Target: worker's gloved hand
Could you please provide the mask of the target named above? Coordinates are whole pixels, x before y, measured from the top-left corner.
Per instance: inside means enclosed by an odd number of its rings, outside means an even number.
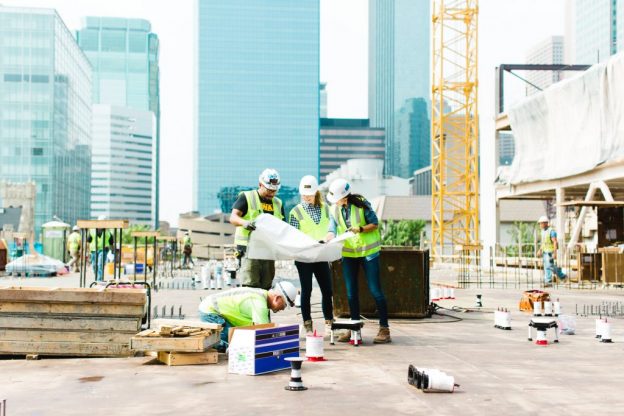
[[[324,241],[326,240],[319,240],[318,243],[323,244],[327,243]]]
[[[353,226],[348,230],[356,234],[359,233],[360,233],[360,227],[358,226]]]
[[[249,231],[252,231],[256,229],[255,224],[253,222],[247,221],[243,227],[244,228]]]

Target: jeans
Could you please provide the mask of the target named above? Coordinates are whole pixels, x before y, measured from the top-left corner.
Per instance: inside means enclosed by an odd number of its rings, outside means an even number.
[[[229,330],[232,326],[229,322],[219,315],[215,313],[206,313],[199,311],[201,322],[206,322],[218,324],[222,325],[223,327],[220,338],[220,342],[214,347],[220,352],[225,352],[228,347],[228,336]]]
[[[182,267],[190,267],[189,264],[189,263],[193,265],[193,267],[195,266],[194,262],[192,258],[192,254],[188,254],[184,253],[184,256],[183,263]]]
[[[104,260],[105,256],[103,250],[96,251],[91,252],[91,263],[94,275],[96,276],[96,281],[102,281],[103,279]],[[97,267],[98,269],[96,274],[96,266],[96,255],[97,257]]]
[[[543,262],[545,274],[544,283],[548,284],[552,283],[552,276],[553,270],[559,279],[566,279],[567,277],[563,272],[560,267],[556,266],[552,253],[548,252],[543,252]]]
[[[298,271],[301,287],[301,311],[303,320],[307,321],[311,320],[311,308],[310,301],[313,285],[312,277],[315,276],[322,294],[322,305],[323,315],[325,320],[333,320],[333,314],[331,275],[328,262],[304,263],[295,261],[295,265]]]
[[[356,258],[343,257],[342,260],[343,273],[350,310],[350,316],[352,320],[360,320],[359,290],[358,285],[358,274],[360,265],[363,267],[368,287],[370,292],[376,303],[381,328],[382,327],[388,327],[387,307],[387,303],[380,284],[380,255],[373,258],[360,257]]]

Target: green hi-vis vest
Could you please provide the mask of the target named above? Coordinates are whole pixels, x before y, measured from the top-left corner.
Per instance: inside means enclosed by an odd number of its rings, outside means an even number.
[[[380,251],[381,247],[381,239],[379,230],[375,229],[374,231],[362,233],[358,233],[345,241],[342,252],[342,257],[365,257],[371,255]],[[352,226],[362,226],[366,225],[364,211],[365,209],[350,205],[350,222]],[[348,230],[346,224],[342,215],[340,206],[336,205],[332,209],[332,214],[337,224],[337,230],[338,234],[342,234]]]
[[[554,244],[551,237],[552,228],[551,227],[547,227],[546,229],[541,231],[541,248],[542,252],[548,253],[552,253],[554,250]]]
[[[321,207],[321,217],[319,222],[317,225],[310,215],[305,209],[302,204],[299,204],[291,210],[290,215],[291,219],[293,216],[299,221],[299,230],[317,241],[324,239],[327,234],[329,226],[329,214],[327,205],[323,204]]]
[[[67,241],[67,245],[68,251],[72,252],[76,252],[80,248],[81,240],[81,235],[77,232],[73,231],[68,237]]]
[[[257,190],[243,191],[247,201],[247,212],[242,218],[248,221],[253,221],[264,212],[263,211],[261,201]],[[235,245],[248,246],[250,232],[242,227],[240,226],[236,228],[235,235]],[[282,208],[282,201],[275,196],[272,201],[273,205],[273,215],[278,219],[283,220],[281,206]]]
[[[92,239],[89,244],[89,248],[91,252],[95,252],[96,248],[96,237],[97,239],[97,249],[98,251],[102,250],[108,246],[109,243],[110,233],[104,229],[101,236],[96,236],[96,230],[91,228],[90,233]]]
[[[246,326],[254,324],[269,323],[269,309],[267,303],[267,291],[260,289],[244,287],[242,288],[236,288],[206,297],[199,306],[199,310],[204,313],[216,313],[225,319],[234,326]],[[254,316],[258,322],[254,322]],[[252,300],[252,303],[246,301]]]

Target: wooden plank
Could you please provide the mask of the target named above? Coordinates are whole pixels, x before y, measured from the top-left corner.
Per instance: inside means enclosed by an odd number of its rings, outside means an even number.
[[[82,229],[124,229],[128,228],[129,224],[129,220],[77,220],[77,226]]]
[[[131,318],[111,317],[101,318],[93,317],[41,315],[24,316],[5,314],[0,314],[0,328],[5,329],[48,329],[69,330],[92,331],[133,331],[137,332],[140,330],[141,318]]]
[[[30,287],[9,287],[7,288],[0,288],[0,302],[4,301],[13,302],[53,302],[84,303],[91,302],[121,304],[127,304],[142,305],[146,303],[147,297],[145,289],[117,288],[100,289],[102,288],[52,288]]]
[[[131,317],[142,317],[145,313],[145,309],[144,305],[125,305],[90,303],[37,303],[15,302],[0,302],[0,314],[8,313],[25,314],[44,314],[92,316],[108,316]]]
[[[131,237],[143,238],[148,237],[159,237],[160,233],[157,231],[136,231],[131,233]]]
[[[0,340],[0,354],[33,354],[46,355],[69,356],[129,356],[133,355],[127,344],[103,343],[83,343],[61,342],[34,342],[8,341]]]
[[[169,366],[192,365],[199,365],[214,364],[218,363],[218,352],[215,350],[211,350],[204,352],[174,352],[158,351],[157,360]]]
[[[183,326],[201,328],[209,329],[218,330],[222,329],[222,325],[213,323],[199,321],[197,320],[188,320],[166,319],[162,319],[152,319],[151,327],[159,330],[163,326],[173,326],[171,327],[179,326]]]
[[[130,344],[130,339],[137,333],[134,331],[123,332],[101,331],[97,332],[91,331],[74,331],[52,330],[13,329],[0,329],[0,339],[8,341],[39,342],[65,342],[88,343],[109,343]]]
[[[175,236],[159,236],[158,235],[157,240],[162,241],[176,241],[179,239]]]
[[[130,346],[132,350],[141,351],[165,351],[188,352],[203,352],[207,350],[215,344],[219,342],[220,338],[220,331],[212,331],[210,335],[205,335],[182,337],[162,337],[136,336],[131,338]]]

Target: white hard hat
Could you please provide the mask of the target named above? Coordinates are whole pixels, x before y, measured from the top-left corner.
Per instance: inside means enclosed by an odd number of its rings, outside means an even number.
[[[276,191],[280,189],[281,182],[279,173],[274,169],[268,169],[263,170],[259,177],[259,182],[265,187],[270,190]]]
[[[541,216],[538,221],[538,223],[549,223],[549,219],[545,216]]]
[[[340,178],[333,181],[330,185],[328,190],[327,199],[331,204],[334,204],[341,199],[351,194],[351,185],[345,180]]]
[[[314,176],[310,175],[305,175],[301,180],[299,186],[299,191],[300,195],[309,196],[315,195],[318,189],[318,181]]]
[[[80,231],[80,229],[76,224],[74,227],[73,225],[72,231]]]
[[[98,220],[105,220],[107,219],[106,215],[103,214],[98,216]]]
[[[295,301],[297,294],[297,290],[293,284],[287,281],[281,281],[276,283],[274,289],[276,289],[276,293],[283,297],[286,304],[291,307],[295,306]]]

